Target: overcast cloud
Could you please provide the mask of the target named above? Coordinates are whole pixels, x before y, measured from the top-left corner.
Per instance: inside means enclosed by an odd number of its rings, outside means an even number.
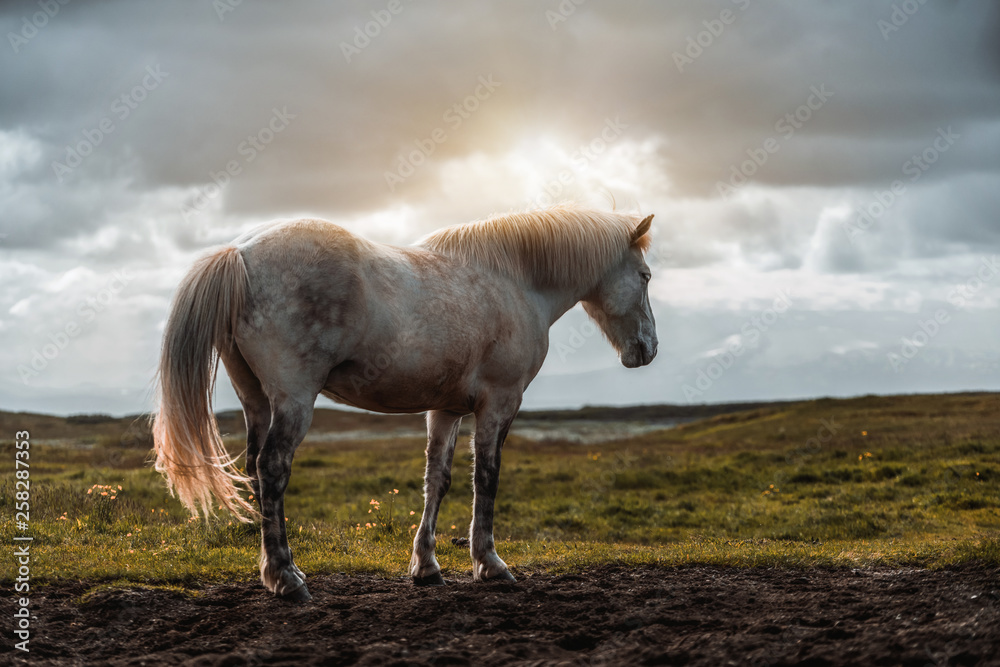
[[[0,60],[0,362],[5,371],[0,408],[54,412],[134,412],[151,409],[150,384],[171,292],[198,253],[266,220],[307,215],[328,218],[374,240],[406,245],[436,227],[566,199],[655,213],[652,286],[661,352],[651,367],[629,372],[577,309],[552,328],[550,359],[526,397],[525,408],[643,402],[706,402],[877,393],[1000,388],[1000,17],[1000,6],[987,0],[620,2],[487,2],[462,5],[428,2],[69,2],[3,3]],[[220,407],[237,406],[230,388],[221,382]]]

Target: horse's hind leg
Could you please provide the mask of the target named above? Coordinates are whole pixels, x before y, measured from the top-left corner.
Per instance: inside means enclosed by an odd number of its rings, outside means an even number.
[[[228,374],[243,408],[247,431],[246,454],[246,473],[250,480],[255,499],[259,505],[263,508],[257,465],[258,456],[267,439],[271,418],[271,409],[269,400],[263,391],[259,380],[253,373],[245,359],[237,348],[231,348],[220,353]],[[304,580],[306,575],[293,562],[292,566],[300,577]]]
[[[428,441],[426,453],[427,457],[424,489],[425,503],[420,525],[414,539],[410,569],[410,573],[416,585],[443,585],[444,581],[440,573],[440,567],[435,556],[435,540],[436,523],[441,502],[450,487],[453,456],[462,417],[443,412],[432,411],[427,414]]]
[[[294,564],[287,539],[284,511],[283,497],[289,481],[293,454],[307,432],[312,420],[313,401],[285,401],[274,404],[270,427],[264,444],[257,457],[257,471],[260,487],[262,546],[260,566],[263,585],[276,594],[290,599],[303,601],[310,599],[302,573]]]
[[[271,409],[269,400],[263,391],[260,382],[237,347],[221,350],[220,355],[236,393],[243,407],[247,431],[246,456],[246,474],[250,479],[257,502],[260,503],[260,491],[257,473],[257,456],[264,443],[267,436],[271,419]]]

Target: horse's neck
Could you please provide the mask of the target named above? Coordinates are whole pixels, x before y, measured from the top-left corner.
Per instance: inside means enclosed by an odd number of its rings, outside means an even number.
[[[542,315],[547,321],[550,326],[582,300],[595,289],[597,280],[593,280],[594,284],[577,284],[566,286],[541,286],[529,284],[526,288],[534,297],[540,308]]]
[[[547,320],[549,327],[553,324],[567,312],[580,302],[585,295],[578,289],[565,289],[547,288],[543,289],[533,288],[531,292],[539,306],[543,318]]]

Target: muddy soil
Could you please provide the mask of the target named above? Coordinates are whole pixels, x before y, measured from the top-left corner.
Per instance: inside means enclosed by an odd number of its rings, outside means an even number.
[[[414,588],[408,580],[339,575],[309,577],[312,603],[296,604],[278,601],[253,581],[206,586],[193,595],[165,589],[106,589],[84,596],[94,585],[87,582],[65,583],[37,589],[31,598],[35,619],[30,655],[13,650],[10,631],[5,629],[0,663],[149,665],[170,664],[201,665],[675,665],[1000,665],[1000,570],[969,567],[942,571],[906,570],[747,570],[700,567],[673,569],[605,567],[568,575],[522,573],[517,584],[476,584],[460,576],[443,588]],[[4,595],[0,613],[10,623],[14,600]]]

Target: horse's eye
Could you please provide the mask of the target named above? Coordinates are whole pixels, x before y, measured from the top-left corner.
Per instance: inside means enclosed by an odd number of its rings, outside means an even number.
[[[641,273],[640,275],[644,282],[649,283],[651,279],[651,273]]]

